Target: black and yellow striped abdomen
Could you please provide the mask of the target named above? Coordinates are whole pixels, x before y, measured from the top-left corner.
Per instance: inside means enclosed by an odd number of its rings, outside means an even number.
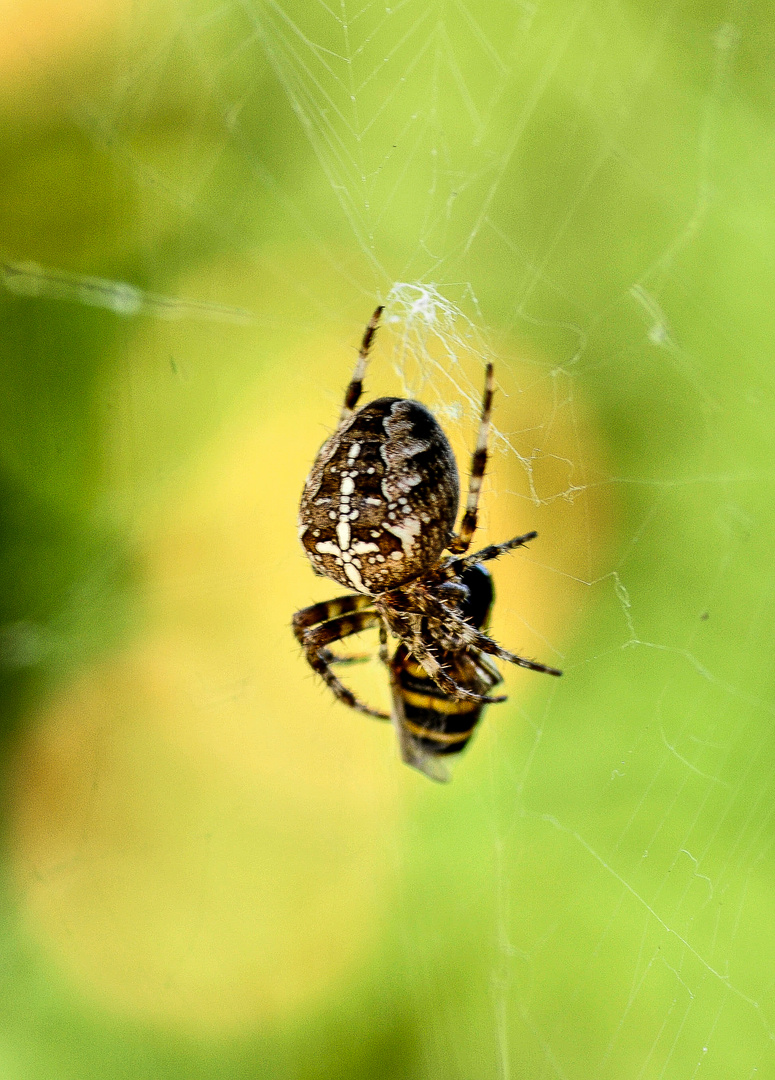
[[[468,743],[484,709],[482,704],[452,697],[442,690],[415,659],[404,644],[399,644],[391,662],[403,705],[405,729],[425,754],[446,755],[459,753]],[[443,653],[440,658],[445,670],[457,684],[477,694],[485,695],[502,680],[493,662],[477,649]],[[461,606],[461,612],[473,626],[481,630],[486,626],[494,597],[491,575],[480,563],[465,570],[461,580],[468,590],[468,596]]]

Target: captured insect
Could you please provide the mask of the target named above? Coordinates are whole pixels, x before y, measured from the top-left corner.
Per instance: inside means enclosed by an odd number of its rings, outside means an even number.
[[[479,496],[487,460],[487,445],[494,388],[493,365],[487,364],[478,436],[472,460],[466,507],[459,531],[455,532],[459,498],[458,470],[450,443],[430,411],[418,401],[394,397],[377,398],[358,409],[369,352],[384,308],[378,306],[366,328],[336,430],[322,446],[305,483],[299,510],[299,537],[314,571],[356,592],[297,611],[292,626],[308,662],[343,703],[370,716],[393,720],[403,761],[435,780],[448,780],[443,758],[459,752],[468,742],[486,704],[507,700],[489,693],[502,680],[491,657],[558,677],[561,671],[504,650],[485,633],[494,598],[491,576],[482,564],[526,544],[537,536],[535,531],[466,555],[476,528]],[[392,707],[391,716],[360,701],[332,669],[349,660],[332,652],[330,645],[369,628],[379,629],[381,658],[389,673]],[[389,634],[400,642],[392,656],[388,649]]]

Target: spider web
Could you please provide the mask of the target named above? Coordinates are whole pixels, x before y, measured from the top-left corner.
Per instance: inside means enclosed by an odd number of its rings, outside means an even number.
[[[93,512],[175,581],[165,601],[179,615],[207,596],[206,618],[230,622],[243,594],[254,590],[262,610],[217,671],[169,650],[187,705],[171,739],[197,776],[209,752],[224,768],[207,827],[179,875],[208,895],[224,864],[249,865],[255,834],[211,856],[211,832],[233,828],[231,776],[250,807],[253,757],[271,756],[269,792],[284,768],[281,749],[244,750],[252,714],[264,705],[303,763],[307,738],[281,688],[307,677],[290,643],[273,646],[272,667],[253,659],[257,634],[279,641],[292,608],[335,595],[285,543],[304,465],[334,423],[361,331],[377,301],[387,306],[369,369],[367,393],[396,392],[426,401],[450,434],[464,473],[480,405],[483,365],[493,358],[498,382],[492,461],[482,498],[482,543],[537,528],[529,554],[498,563],[494,633],[504,644],[565,668],[560,686],[509,673],[510,705],[490,710],[449,791],[426,790],[387,756],[385,730],[367,734],[386,761],[373,780],[402,810],[341,781],[342,806],[397,824],[382,841],[375,825],[331,850],[330,865],[357,851],[350,888],[377,866],[373,941],[358,947],[357,917],[336,941],[355,943],[332,978],[270,1016],[354,1028],[360,1057],[322,1033],[319,1051],[333,1075],[594,1079],[772,1076],[775,1066],[772,990],[772,649],[773,643],[772,464],[768,264],[771,95],[756,73],[773,28],[745,4],[520,3],[515,0],[333,4],[204,0],[126,10],[111,27],[100,66],[65,79],[66,111],[50,123],[96,167],[94,182],[51,165],[39,189],[76,200],[84,232],[45,241],[43,228],[6,236],[0,278],[8,302],[45,304],[43,318],[103,318],[113,355],[101,384],[108,475]],[[109,1009],[155,1024],[189,1008],[149,989],[148,1004],[126,1006],[128,977],[103,978],[99,951],[80,967],[47,904],[71,870],[110,874],[114,856],[98,845],[99,787],[111,768],[95,750],[82,827],[61,857],[29,844],[43,829],[22,793],[15,796],[21,909],[45,957],[91,1001],[108,984]],[[169,542],[165,514],[171,504],[188,541],[204,521],[204,476],[236,476],[251,424],[265,432],[256,485],[277,479],[278,517],[260,521],[228,510],[224,550],[248,520],[270,547],[259,572],[236,556],[197,562]],[[0,642],[6,668],[20,668],[61,653],[82,595],[73,592],[58,626],[9,622]],[[148,985],[184,986],[205,932],[196,920],[172,930]],[[345,765],[318,758],[319,769],[343,777],[364,721],[319,704]],[[40,56],[32,66],[41,102],[61,95],[62,77]],[[249,997],[240,1032],[262,1030],[264,997]],[[103,186],[131,205],[101,227]],[[352,683],[378,696],[380,672],[354,664]],[[260,946],[234,932],[229,972]],[[120,739],[97,725],[93,745],[120,757]],[[25,1037],[22,1019],[7,1022],[9,1047]],[[110,936],[112,892],[95,924]],[[11,448],[8,469],[27,475]],[[290,857],[278,839],[274,866]]]

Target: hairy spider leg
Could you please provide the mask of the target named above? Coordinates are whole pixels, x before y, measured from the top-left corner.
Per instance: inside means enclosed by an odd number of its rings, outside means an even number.
[[[467,645],[518,666],[532,670],[556,676],[562,676],[561,670],[519,656],[504,649],[490,637],[475,627],[458,613],[433,597],[428,596],[424,598],[424,608],[427,614],[444,622],[453,623],[458,627]],[[435,676],[428,672],[435,681]],[[484,697],[482,700],[491,700]]]
[[[320,654],[328,665],[336,665],[343,666],[354,665],[368,662],[373,658],[373,654],[365,652],[341,655],[330,649],[324,647],[320,650]]]
[[[557,676],[563,674],[560,670],[519,656],[504,649],[496,642],[474,626],[457,611],[449,607],[429,592],[413,597],[415,608],[426,616],[447,624],[451,623],[458,629],[467,646],[495,656],[518,666]],[[406,617],[406,628],[412,637],[411,650],[416,659],[441,689],[451,692],[448,683],[454,687],[458,686],[443,671],[435,656],[434,649],[423,642],[417,618],[411,609],[400,613]],[[466,698],[483,702],[502,701],[504,697],[492,698],[475,695],[460,688]],[[492,545],[483,552],[493,551],[489,558],[497,557],[499,546],[509,550],[511,541],[503,545]],[[402,625],[400,636],[408,637]],[[425,656],[419,655],[425,649]],[[395,596],[392,601],[395,608]]]
[[[300,644],[304,645],[302,630],[308,627],[322,623],[349,612],[365,609],[372,606],[371,597],[360,594],[352,595],[348,594],[331,600],[312,605],[295,613],[292,620],[293,631]],[[343,665],[361,663],[371,659],[371,654],[367,653],[340,656],[330,649],[320,648],[320,654],[326,663]]]
[[[462,687],[445,672],[434,643],[427,640],[423,630],[423,618],[429,617],[452,623],[461,630],[461,635],[468,641],[468,631],[474,632],[470,624],[458,613],[425,591],[407,598],[398,590],[392,594],[374,598],[374,604],[386,624],[399,639],[403,641],[416,660],[440,689],[454,697],[481,703],[502,702],[506,697],[484,697]]]
[[[324,680],[336,697],[355,710],[380,719],[389,719],[388,714],[370,707],[362,702],[340,681],[330,668],[330,651],[327,646],[346,637],[381,624],[381,618],[376,612],[360,610],[305,629],[300,628],[296,635],[304,650],[306,659],[310,665]]]
[[[388,630],[384,620],[381,619],[379,630],[379,660],[388,667],[390,665],[388,647]]]
[[[363,391],[363,381],[367,364],[368,356],[384,306],[378,306],[374,312],[367,326],[363,336],[355,368],[350,382],[346,390],[344,402],[339,421],[340,425],[352,415]]]
[[[462,559],[449,560],[444,568],[447,573],[461,574],[468,566],[495,559],[508,552],[526,544],[537,536],[537,532],[533,531],[502,543],[490,545]],[[480,649],[516,665],[555,676],[561,676],[563,672],[558,669],[519,657],[504,650],[489,638],[478,631],[474,631],[481,637],[475,644]],[[456,616],[450,610],[449,615]]]
[[[294,633],[298,641],[303,645],[303,637],[300,632],[308,627],[333,619],[341,615],[371,607],[373,602],[371,597],[363,594],[347,594],[333,599],[315,604],[300,610],[293,615],[292,622]]]
[[[514,665],[534,671],[559,677],[564,673],[560,670],[519,656],[504,649],[493,640],[479,631],[474,631],[476,638],[474,644],[481,651],[493,655]]]
[[[478,504],[482,481],[485,472],[487,460],[487,450],[494,385],[493,366],[491,362],[486,367],[485,384],[477,441],[472,457],[470,478],[465,512],[458,534],[453,537],[447,548],[455,554],[462,554],[468,549],[477,526]]]
[[[454,577],[460,576],[465,570],[476,564],[496,559],[512,550],[525,545],[537,537],[538,533],[534,531],[515,537],[510,540],[497,544],[492,544],[466,557],[447,560],[441,568],[447,576]]]
[[[481,704],[496,703],[508,700],[504,695],[495,696],[481,695],[467,689],[456,682],[447,674],[442,665],[435,647],[424,640],[420,629],[412,626],[411,639],[406,642],[410,652],[430,677],[445,693],[462,700],[467,700]]]

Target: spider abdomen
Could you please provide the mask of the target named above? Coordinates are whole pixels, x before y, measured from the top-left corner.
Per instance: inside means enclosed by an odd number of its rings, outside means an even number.
[[[455,525],[459,495],[458,473],[452,449],[438,422],[420,402],[399,398],[379,398],[360,409],[324,443],[311,470],[302,495],[299,514],[299,537],[316,571],[356,591],[376,595],[416,578],[435,564],[450,539]]]

